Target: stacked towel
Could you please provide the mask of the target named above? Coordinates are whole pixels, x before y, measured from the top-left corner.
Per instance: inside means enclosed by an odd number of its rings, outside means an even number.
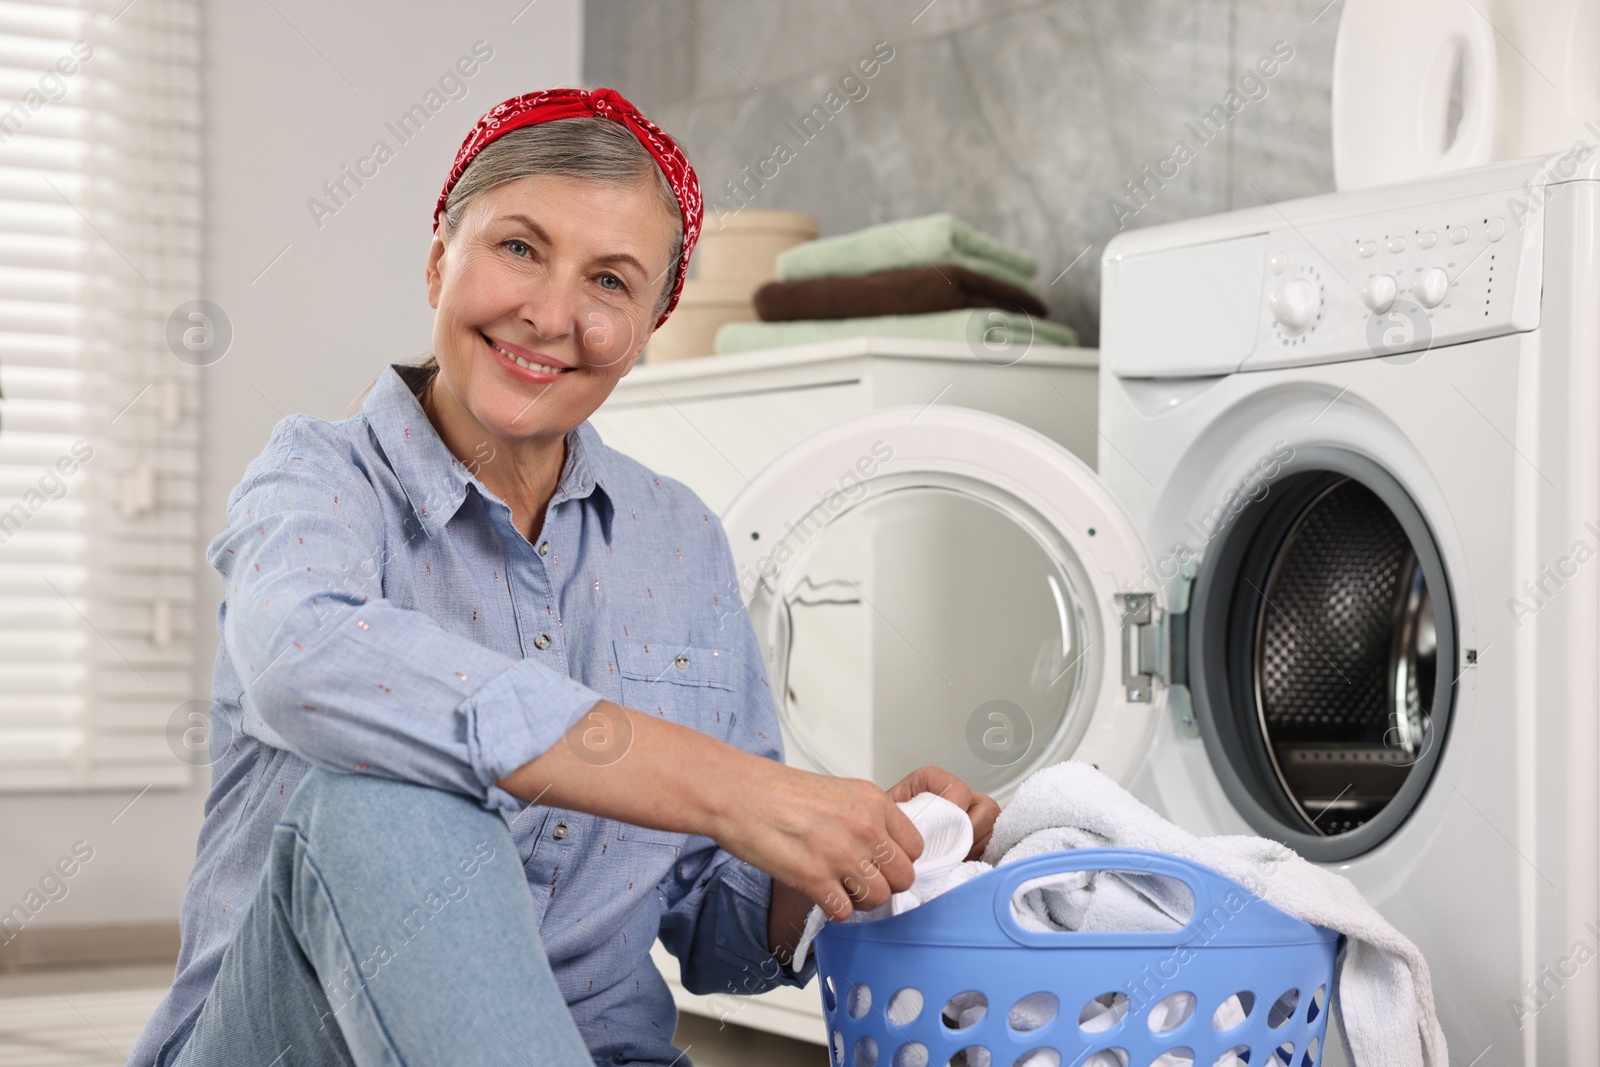
[[[782,252],[778,258],[779,278],[791,280],[829,276],[858,276],[910,267],[949,264],[982,273],[1026,290],[1039,266],[1026,252],[1011,248],[947,212],[872,226],[852,233],[810,241]]]
[[[1036,260],[946,213],[868,227],[854,233],[811,241],[788,249],[778,257],[779,280],[766,284],[756,293],[755,304],[762,321],[730,323],[718,330],[713,347],[719,354],[869,335],[959,341],[996,352],[1011,345],[1019,356],[1034,342],[1075,346],[1076,334],[1069,328],[1045,319],[1046,307],[1028,288],[1037,270]]]
[[[963,267],[947,264],[890,270],[858,277],[840,275],[789,281],[779,280],[766,283],[754,293],[755,310],[762,321],[822,320],[889,315],[919,314],[966,308],[993,307],[1042,317],[1048,313],[1044,304],[1029,290]]]
[[[1033,342],[1071,346],[1076,344],[1076,334],[1067,326],[1047,320],[994,309],[967,309],[926,314],[783,322],[732,322],[719,328],[713,345],[718,355],[765,348],[821,342],[862,335],[906,337],[934,340],[962,341],[990,351],[1021,353]]]
[[[1027,777],[999,817],[981,861],[950,863],[948,851],[960,845],[960,835],[946,833],[945,854],[928,869],[944,872],[914,895],[917,904],[996,866],[1063,849],[1098,847],[1145,849],[1182,857],[1209,867],[1243,885],[1285,914],[1347,935],[1330,998],[1333,1015],[1356,1067],[1446,1067],[1448,1047],[1436,1017],[1429,970],[1419,951],[1363,898],[1349,880],[1308,862],[1277,842],[1245,836],[1197,838],[1162,818],[1087,763],[1062,762]],[[1057,876],[1013,901],[1013,915],[1023,928],[1039,930],[1175,930],[1185,925],[1193,903],[1166,879],[1123,872],[1078,872]],[[812,913],[794,959],[797,970],[825,917],[818,907]],[[1118,1021],[1115,1002],[1107,1001],[1102,1019],[1085,1020],[1084,1029],[1106,1028]],[[932,804],[907,813],[922,830],[922,821],[950,817]],[[1243,1022],[1243,1006],[1231,1001],[1221,1009],[1225,1016]],[[887,905],[859,918],[876,918],[894,910]],[[1102,1067],[1093,1058],[1082,1067]]]

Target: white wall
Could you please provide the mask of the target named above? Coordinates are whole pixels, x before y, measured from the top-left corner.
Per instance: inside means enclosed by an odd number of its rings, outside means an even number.
[[[580,82],[582,0],[536,0],[524,9],[518,0],[367,0],[339,6],[299,0],[260,4],[213,0],[205,5],[207,297],[221,306],[233,322],[234,340],[224,359],[203,371],[202,548],[222,526],[226,498],[281,416],[299,411],[335,420],[390,361],[409,361],[428,349],[432,318],[422,283],[433,205],[462,138],[483,110],[509,95]],[[72,881],[69,896],[41,911],[32,926],[175,920],[192,860],[209,772],[200,770],[192,791],[148,792],[112,824],[133,793],[0,797],[0,909],[19,899],[80,838],[94,845],[96,856]],[[480,40],[493,52],[464,83],[467,95],[443,102],[415,137],[403,144],[385,127],[436,88],[439,79]],[[381,138],[395,155],[318,226],[307,205],[346,164],[353,169]],[[198,589],[196,697],[208,694],[221,584],[206,567]]]

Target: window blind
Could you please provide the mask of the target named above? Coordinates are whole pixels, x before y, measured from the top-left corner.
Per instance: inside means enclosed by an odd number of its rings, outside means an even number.
[[[0,791],[187,786],[194,771],[169,739],[175,715],[194,693],[192,637],[194,571],[202,550],[197,541],[198,389],[197,367],[177,357],[168,342],[168,319],[179,306],[201,295],[200,17],[197,0],[61,0],[57,2],[0,0]]]

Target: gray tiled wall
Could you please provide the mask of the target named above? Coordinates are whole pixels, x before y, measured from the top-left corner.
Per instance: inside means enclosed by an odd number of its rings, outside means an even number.
[[[1098,252],[1117,231],[1331,190],[1330,69],[1341,0],[974,0],[587,0],[583,75],[588,85],[610,85],[627,95],[685,146],[714,205],[809,210],[820,217],[824,234],[945,209],[1037,255],[1042,265],[1036,286],[1056,319],[1075,326],[1087,345],[1098,338]],[[1294,55],[1233,100],[1237,111],[1208,142],[1187,127],[1227,97],[1281,41]],[[838,112],[803,141],[793,124],[827,98],[880,41],[894,50],[872,78],[846,85],[832,103]],[[1147,180],[1142,202],[1122,187],[1170,157],[1180,139],[1194,152],[1161,187]],[[792,155],[769,180],[752,177],[781,141]],[[1107,201],[1122,197],[1121,218]]]

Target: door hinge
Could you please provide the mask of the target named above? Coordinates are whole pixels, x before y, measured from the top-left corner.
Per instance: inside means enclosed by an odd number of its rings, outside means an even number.
[[[1189,693],[1189,596],[1198,566],[1191,560],[1184,563],[1172,594],[1172,611],[1159,612],[1153,593],[1137,592],[1117,594],[1122,614],[1122,673],[1126,699],[1131,703],[1150,703],[1155,684],[1165,684],[1169,689],[1169,697],[1186,736],[1198,736]]]
[[[1122,613],[1122,673],[1126,699],[1131,703],[1150,703],[1155,680],[1159,637],[1153,593],[1136,593],[1118,594]]]

